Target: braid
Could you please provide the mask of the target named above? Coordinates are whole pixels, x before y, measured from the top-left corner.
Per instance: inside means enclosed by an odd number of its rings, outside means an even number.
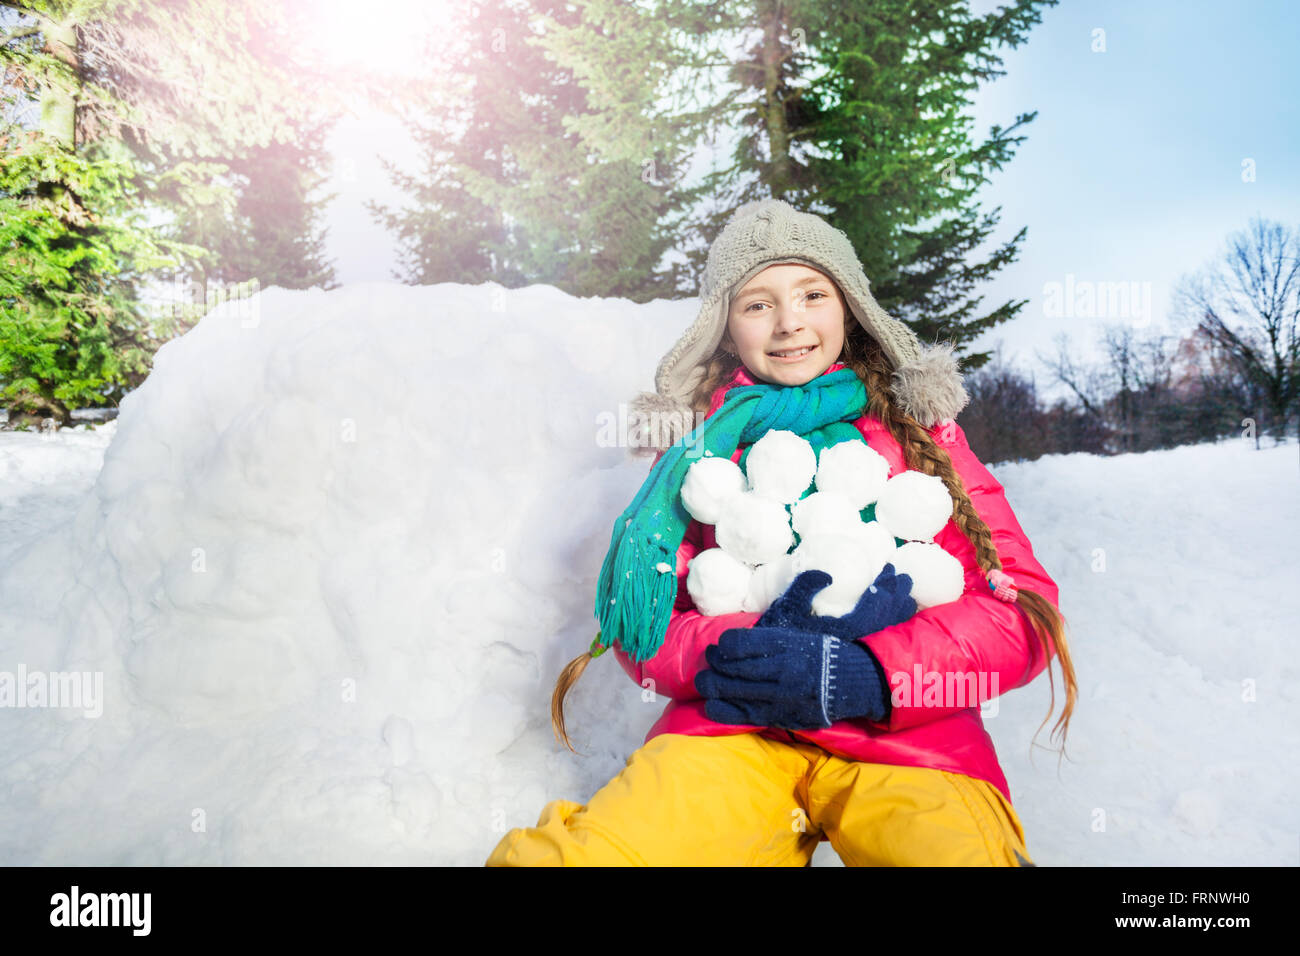
[[[973,546],[979,566],[986,572],[1003,568],[990,528],[975,509],[948,454],[936,444],[928,430],[892,402],[890,387],[893,369],[881,346],[854,320],[847,327],[842,361],[855,370],[866,386],[870,397],[869,412],[883,422],[903,450],[908,467],[943,481],[954,503],[953,521]],[[1066,700],[1062,714],[1053,729],[1053,737],[1059,730],[1064,756],[1064,743],[1077,694],[1077,683],[1064,631],[1064,620],[1058,609],[1042,596],[1026,588],[1018,587],[1017,604],[1030,618],[1047,659],[1051,702],[1048,715],[1039,727],[1040,731],[1055,708],[1055,691],[1050,659],[1054,647],[1062,669]]]

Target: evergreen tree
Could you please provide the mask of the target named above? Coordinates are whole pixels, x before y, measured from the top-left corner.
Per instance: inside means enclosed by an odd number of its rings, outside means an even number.
[[[370,208],[402,241],[406,270],[398,276],[417,282],[497,280],[509,287],[543,281],[576,295],[618,295],[641,300],[672,293],[680,283],[681,264],[660,267],[666,252],[676,245],[679,231],[671,217],[697,195],[681,188],[686,156],[675,118],[651,113],[666,72],[656,65],[670,53],[648,11],[634,5],[590,0],[538,7],[508,2],[482,8],[448,33],[463,41],[438,50],[438,72],[403,101],[403,113],[425,150],[422,176],[405,175],[389,166],[393,180],[416,201],[413,209],[395,211],[374,203]],[[608,76],[626,102],[608,111],[591,102],[592,75]]]
[[[184,207],[173,228],[176,233],[203,247],[208,255],[188,268],[202,299],[210,282],[230,286],[255,280],[258,287],[279,286],[286,289],[337,288],[333,265],[325,261],[326,230],[321,222],[327,203],[337,194],[312,195],[327,178],[329,161],[324,141],[335,121],[329,118],[308,129],[299,127],[296,141],[251,147],[241,154],[221,160],[233,197],[231,204],[216,202]]]
[[[967,261],[998,222],[997,210],[981,216],[974,198],[988,171],[1001,168],[1022,138],[1008,135],[1037,114],[1022,114],[1008,130],[994,126],[986,143],[973,144],[966,109],[977,83],[1000,76],[997,44],[1018,45],[1039,17],[1037,8],[1057,0],[1019,0],[983,17],[972,16],[967,0],[833,0],[829,2],[758,0],[753,4],[754,40],[729,73],[746,108],[733,164],[707,178],[712,191],[737,190],[730,205],[704,224],[703,233],[710,242],[735,204],[772,195],[819,214],[847,234],[862,260],[876,298],[887,311],[910,324],[924,340],[946,339],[960,345],[1016,314],[1026,301],[1008,302],[985,315],[976,316],[980,297],[971,294],[976,284],[1015,259],[1024,228],[982,262]],[[968,355],[963,363],[969,370],[983,365],[991,353]],[[702,267],[702,250],[693,258]]]
[[[10,424],[49,417],[66,424],[74,407],[116,401],[147,374],[149,358],[169,333],[141,304],[142,290],[165,269],[184,268],[213,253],[184,240],[185,210],[208,209],[209,222],[223,223],[237,211],[235,192],[219,178],[228,168],[217,159],[292,141],[308,108],[301,96],[281,95],[303,81],[302,71],[282,52],[289,7],[248,1],[177,0],[167,3],[139,0],[0,0],[0,64],[6,72],[10,120],[31,104],[39,107],[39,127],[30,131],[10,125],[0,133],[9,145],[0,161],[0,236],[5,275],[0,297],[0,394],[10,408]],[[310,246],[290,251],[310,270]],[[329,87],[307,80],[314,98]],[[172,215],[169,222],[157,223],[159,209]]]
[[[324,139],[342,111],[349,77],[336,76],[328,63],[318,62],[298,40],[310,18],[318,14],[310,0],[232,0],[154,0],[87,28],[96,38],[96,82],[113,96],[98,120],[158,180],[159,188],[146,194],[146,200],[169,212],[164,234],[205,250],[172,275],[194,283],[198,307],[183,310],[177,333],[199,317],[212,293],[208,283],[232,284],[252,279],[259,285],[298,288],[333,284],[333,269],[323,261],[324,231],[320,219],[331,196],[312,196],[327,174]]]
[[[772,195],[823,216],[847,234],[860,254],[878,301],[926,339],[949,339],[959,346],[1016,314],[1025,300],[1005,303],[981,316],[975,286],[1016,258],[1024,228],[981,261],[970,260],[998,222],[998,210],[982,214],[974,197],[990,171],[1003,167],[1024,137],[1010,135],[1036,114],[1021,114],[1007,130],[994,126],[987,141],[974,143],[966,110],[977,84],[999,76],[998,45],[1018,46],[1050,0],[1018,0],[990,14],[974,17],[966,0],[764,0],[724,5],[675,0],[630,4],[599,0],[578,0],[557,7],[503,4],[468,22],[469,46],[449,69],[462,83],[448,93],[448,109],[422,108],[442,119],[427,131],[425,176],[397,180],[417,198],[417,211],[385,219],[424,260],[417,281],[550,282],[577,294],[640,296],[692,294],[710,244],[738,204]],[[688,167],[710,144],[734,136],[730,159],[715,163],[696,186],[687,185]],[[988,352],[966,357],[967,369],[984,364]],[[650,190],[637,164],[663,186]],[[664,253],[685,259],[664,264]]]
[[[0,4],[0,64],[4,69],[7,126],[0,133],[4,147],[0,157],[0,399],[7,405],[9,427],[25,427],[52,419],[57,424],[70,424],[72,408],[109,400],[115,387],[141,374],[149,353],[157,346],[148,323],[136,305],[140,282],[149,272],[195,250],[156,238],[143,221],[137,202],[140,187],[135,168],[104,142],[79,140],[78,102],[94,100],[79,71],[81,44],[73,19],[94,7],[109,14],[124,4]],[[39,109],[38,127],[29,130],[20,120],[35,113]]]

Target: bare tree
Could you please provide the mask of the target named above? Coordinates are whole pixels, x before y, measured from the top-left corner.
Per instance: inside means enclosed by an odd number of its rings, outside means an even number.
[[[1047,366],[1054,376],[1073,391],[1086,411],[1099,417],[1103,417],[1102,406],[1105,400],[1105,384],[1093,368],[1080,365],[1075,357],[1073,347],[1067,334],[1059,333],[1054,340],[1057,346],[1056,357],[1046,357],[1039,353],[1037,359]]]
[[[1038,356],[1052,374],[1075,394],[1084,411],[1095,420],[1098,430],[1106,435],[1105,448],[1110,453],[1133,452],[1174,445],[1198,437],[1184,428],[1172,426],[1178,415],[1179,398],[1175,395],[1174,376],[1176,341],[1172,336],[1153,330],[1141,336],[1130,324],[1110,324],[1100,330],[1098,350],[1105,360],[1095,365],[1084,365],[1079,362],[1068,338],[1063,333],[1056,338],[1058,349],[1055,357]]]
[[[1173,337],[1154,331],[1140,338],[1131,325],[1118,324],[1105,327],[1102,334],[1102,343],[1109,360],[1108,372],[1112,382],[1110,403],[1115,427],[1123,451],[1143,450],[1165,444],[1161,411],[1173,401],[1172,389],[1174,358]]]
[[[1256,217],[1247,228],[1230,237],[1223,257],[1182,280],[1174,295],[1174,313],[1185,321],[1193,322],[1232,363],[1252,388],[1256,404],[1251,410],[1258,425],[1260,418],[1280,442],[1300,398],[1300,381],[1297,377],[1297,362],[1300,358],[1300,232]],[[1259,427],[1255,432],[1258,447]]]
[[[962,414],[961,423],[970,444],[982,461],[1031,460],[1059,449],[1052,446],[1033,380],[1005,360],[1000,343],[992,360],[966,377],[965,386],[971,401]]]

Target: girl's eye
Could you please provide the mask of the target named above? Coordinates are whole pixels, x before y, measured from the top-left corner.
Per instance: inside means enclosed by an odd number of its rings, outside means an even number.
[[[814,296],[825,298],[827,297],[825,293],[818,290],[809,293],[805,298],[810,299]],[[756,306],[762,305],[762,302],[754,302],[745,308],[744,312],[749,312]]]

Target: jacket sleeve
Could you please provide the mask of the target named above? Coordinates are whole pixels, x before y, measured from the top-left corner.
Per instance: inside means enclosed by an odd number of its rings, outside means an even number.
[[[637,664],[618,646],[611,648],[625,671],[639,685],[676,701],[702,699],[694,684],[695,675],[707,667],[704,655],[706,647],[717,643],[723,632],[732,627],[750,627],[762,616],[758,612],[742,612],[713,616],[703,615],[694,605],[686,586],[689,562],[700,551],[713,546],[700,522],[691,520],[676,556],[677,596],[662,645],[653,658]]]
[[[1029,617],[1014,603],[995,598],[976,559],[974,547],[951,520],[935,541],[963,562],[966,588],[959,600],[921,610],[907,621],[883,629],[860,639],[877,657],[891,685],[891,709],[887,722],[868,724],[894,732],[955,713],[1031,682],[1050,662]],[[1035,557],[1031,546],[1006,499],[1004,489],[972,452],[961,428],[952,422],[937,427],[931,434],[949,455],[976,510],[989,528],[1003,566],[1018,586],[1034,591],[1054,605],[1058,605],[1058,587]],[[979,689],[979,700],[972,702],[966,694],[967,688]]]

